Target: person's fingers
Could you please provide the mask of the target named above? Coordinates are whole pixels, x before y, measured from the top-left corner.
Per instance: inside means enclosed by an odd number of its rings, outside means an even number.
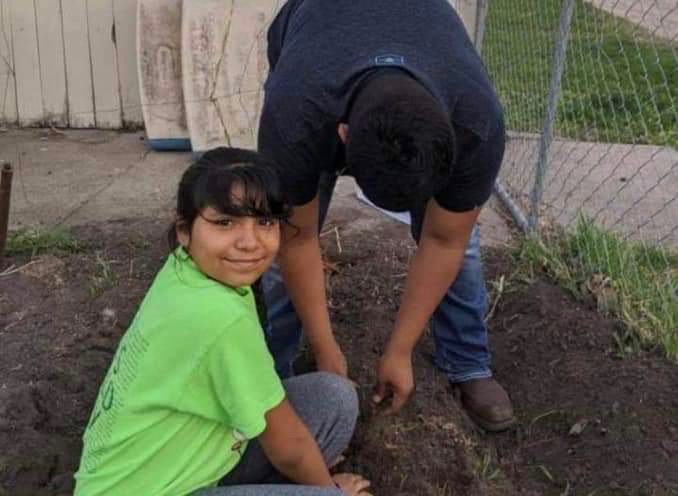
[[[379,404],[383,400],[386,393],[386,384],[383,382],[379,381],[376,386],[374,396],[373,394],[372,401],[375,403]]]
[[[395,414],[399,412],[405,404],[409,395],[405,394],[401,392],[394,392],[393,398],[390,406],[385,413],[389,415]]]
[[[340,464],[341,463],[346,460],[345,456],[341,455],[330,465],[329,469],[330,468],[333,468]]]
[[[369,487],[370,487],[371,483],[369,480],[363,479],[361,478],[360,480],[356,482],[355,487],[355,489],[357,493],[361,493],[361,492]]]
[[[355,479],[362,479],[363,477],[359,474],[357,474],[349,472],[341,472],[343,473],[338,473],[333,475],[332,478],[338,481],[342,481],[346,482],[351,481]]]

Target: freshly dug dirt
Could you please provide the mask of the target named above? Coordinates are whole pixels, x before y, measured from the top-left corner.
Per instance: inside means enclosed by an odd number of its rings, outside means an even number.
[[[522,494],[649,495],[678,494],[678,368],[656,353],[644,352],[624,359],[613,334],[623,332],[622,324],[603,317],[595,310],[595,302],[577,302],[561,289],[543,280],[538,280],[529,285],[512,288],[500,302],[493,320],[495,365],[498,379],[508,386],[521,419],[519,427],[510,433],[490,438],[502,468]],[[507,266],[496,256],[490,260],[490,273],[499,274]]]
[[[344,469],[359,471],[372,479],[375,495],[562,495],[678,495],[678,369],[654,352],[619,359],[613,335],[618,326],[542,278],[526,283],[509,279],[494,309],[491,325],[497,377],[508,389],[514,401],[520,424],[508,433],[488,435],[476,430],[459,407],[445,378],[433,368],[431,339],[424,338],[414,358],[417,392],[400,416],[386,417],[373,412],[369,403],[377,361],[392,325],[413,247],[403,226],[386,224],[369,232],[350,230],[351,211],[331,218],[322,237],[328,262],[327,281],[335,330],[348,358],[352,377],[358,382],[364,411]],[[164,224],[154,220],[136,219],[83,227],[75,232],[84,249],[76,253],[55,253],[34,258],[19,256],[7,261],[19,267],[33,261],[20,272],[0,278],[0,495],[70,495],[81,449],[81,436],[100,382],[118,343],[165,256]],[[489,281],[512,274],[511,260],[504,252],[486,253]]]

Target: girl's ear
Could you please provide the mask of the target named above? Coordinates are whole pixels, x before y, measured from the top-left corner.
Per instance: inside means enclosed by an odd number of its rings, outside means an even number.
[[[188,250],[190,242],[190,228],[188,225],[188,223],[181,218],[177,216],[175,220],[175,230],[178,242],[184,249]]]

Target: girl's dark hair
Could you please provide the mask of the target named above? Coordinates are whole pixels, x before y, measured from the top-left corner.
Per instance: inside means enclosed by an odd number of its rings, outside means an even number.
[[[183,174],[178,187],[176,213],[177,218],[168,231],[168,242],[171,251],[178,247],[176,231],[178,223],[190,231],[196,218],[205,208],[210,207],[225,215],[273,218],[286,222],[290,215],[290,207],[285,198],[280,178],[277,171],[272,164],[266,162],[254,151],[234,148],[220,147],[206,152],[189,167]],[[243,191],[242,201],[235,202],[232,193],[235,186],[241,187]]]

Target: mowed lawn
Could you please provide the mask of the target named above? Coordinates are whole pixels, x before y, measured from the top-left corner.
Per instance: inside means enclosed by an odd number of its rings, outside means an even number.
[[[577,140],[678,146],[678,43],[656,38],[644,28],[600,10],[581,0],[576,0],[556,124],[556,135]],[[489,8],[483,48],[483,55],[507,112],[508,125],[510,130],[539,133],[543,126],[553,65],[553,54],[559,28],[561,0],[491,0]]]

